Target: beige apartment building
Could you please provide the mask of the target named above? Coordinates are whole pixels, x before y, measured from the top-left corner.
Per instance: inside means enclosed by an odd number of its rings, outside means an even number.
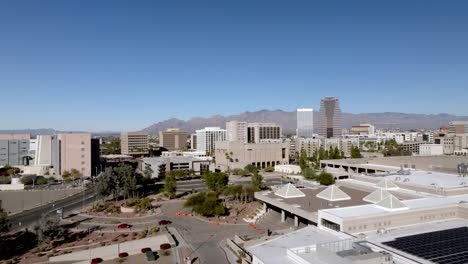
[[[91,133],[64,133],[56,135],[58,140],[59,140],[60,170],[59,174],[63,174],[64,171],[70,171],[74,169],[78,170],[82,176],[91,176]]]
[[[182,131],[179,129],[168,129],[165,131],[160,131],[159,134],[159,145],[169,150],[169,151],[180,150],[185,150],[187,147],[187,141],[189,137],[189,133],[184,131]]]
[[[148,151],[149,147],[148,134],[144,132],[125,132],[121,133],[121,154],[128,155],[140,156],[147,155],[149,150]]]
[[[269,166],[273,167],[280,164],[289,164],[290,145],[288,142],[284,143],[270,143],[250,144],[237,141],[216,141],[215,154],[216,168],[225,171],[229,169],[240,168],[244,168],[246,165],[251,164],[259,168],[265,168]]]

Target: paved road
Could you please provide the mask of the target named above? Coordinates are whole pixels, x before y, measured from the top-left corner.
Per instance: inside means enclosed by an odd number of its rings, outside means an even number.
[[[177,181],[176,186],[176,191],[179,193],[187,192],[191,192],[193,190],[200,192],[208,190],[205,184],[202,179],[194,179],[196,180],[181,181]]]
[[[29,227],[36,222],[40,218],[42,214],[49,212],[55,211],[59,208],[64,208],[64,215],[70,214],[72,211],[77,209],[84,205],[85,206],[95,200],[94,190],[88,189],[83,192],[77,194],[55,202],[29,210],[9,216],[9,220],[12,226],[12,231],[20,228]],[[19,226],[19,222],[21,222],[21,226]]]
[[[200,257],[200,263],[210,263],[228,264],[225,253],[220,247],[221,242],[227,238],[232,238],[236,234],[240,235],[245,234],[259,234],[247,225],[215,225],[208,222],[201,221],[192,217],[175,216],[175,212],[181,212],[190,213],[190,209],[183,207],[183,201],[178,200],[167,202],[161,205],[162,213],[158,215],[138,220],[126,219],[120,219],[119,221],[132,224],[132,230],[139,230],[158,225],[158,221],[164,219],[172,222],[169,226],[175,228],[196,253],[190,257],[196,256]],[[115,229],[116,224],[102,224],[100,230],[104,232],[122,232],[128,230],[121,230]],[[81,222],[77,227],[84,230],[99,224],[88,222]],[[73,220],[84,220],[86,217],[74,216]],[[106,217],[106,220],[101,220],[105,223],[114,219]]]

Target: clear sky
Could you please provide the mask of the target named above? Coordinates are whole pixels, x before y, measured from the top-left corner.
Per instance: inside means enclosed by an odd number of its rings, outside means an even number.
[[[337,96],[342,100],[342,111],[355,113],[392,111],[396,112],[468,114],[468,1],[395,0],[391,1],[282,1],[266,0],[206,1],[200,0],[110,1],[28,1],[0,1],[0,81],[1,115],[0,129],[43,128],[98,131],[135,130],[171,117],[185,119],[196,116],[224,115],[263,109],[292,110],[299,107],[312,107],[318,110],[320,97]]]

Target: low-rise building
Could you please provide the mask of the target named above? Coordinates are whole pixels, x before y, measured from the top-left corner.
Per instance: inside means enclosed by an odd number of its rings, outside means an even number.
[[[193,170],[194,173],[200,173],[205,170],[211,170],[212,158],[210,157],[179,156],[162,156],[160,157],[149,157],[143,158],[140,164],[140,170],[143,171],[145,170],[146,166],[149,166],[153,172],[151,178],[164,178],[167,172],[175,170]]]
[[[246,165],[251,164],[259,168],[273,167],[280,164],[289,164],[289,143],[270,143],[250,144],[237,141],[225,141],[223,142],[217,142],[215,152],[216,168],[224,171],[235,168],[244,168]]]
[[[443,146],[439,144],[421,144],[419,150],[419,155],[422,156],[429,156],[442,155],[444,154],[443,150]]]

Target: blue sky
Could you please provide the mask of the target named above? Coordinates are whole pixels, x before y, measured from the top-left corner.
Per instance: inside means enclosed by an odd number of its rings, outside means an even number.
[[[343,111],[355,113],[392,111],[396,112],[468,114],[468,1],[272,1],[129,1],[18,1],[0,1],[0,96],[3,108],[0,129],[41,128],[99,131],[141,129],[155,122],[174,117],[184,119],[196,116],[224,115],[263,109],[292,110],[299,107],[312,107],[318,109],[320,98],[326,96],[340,96]]]

